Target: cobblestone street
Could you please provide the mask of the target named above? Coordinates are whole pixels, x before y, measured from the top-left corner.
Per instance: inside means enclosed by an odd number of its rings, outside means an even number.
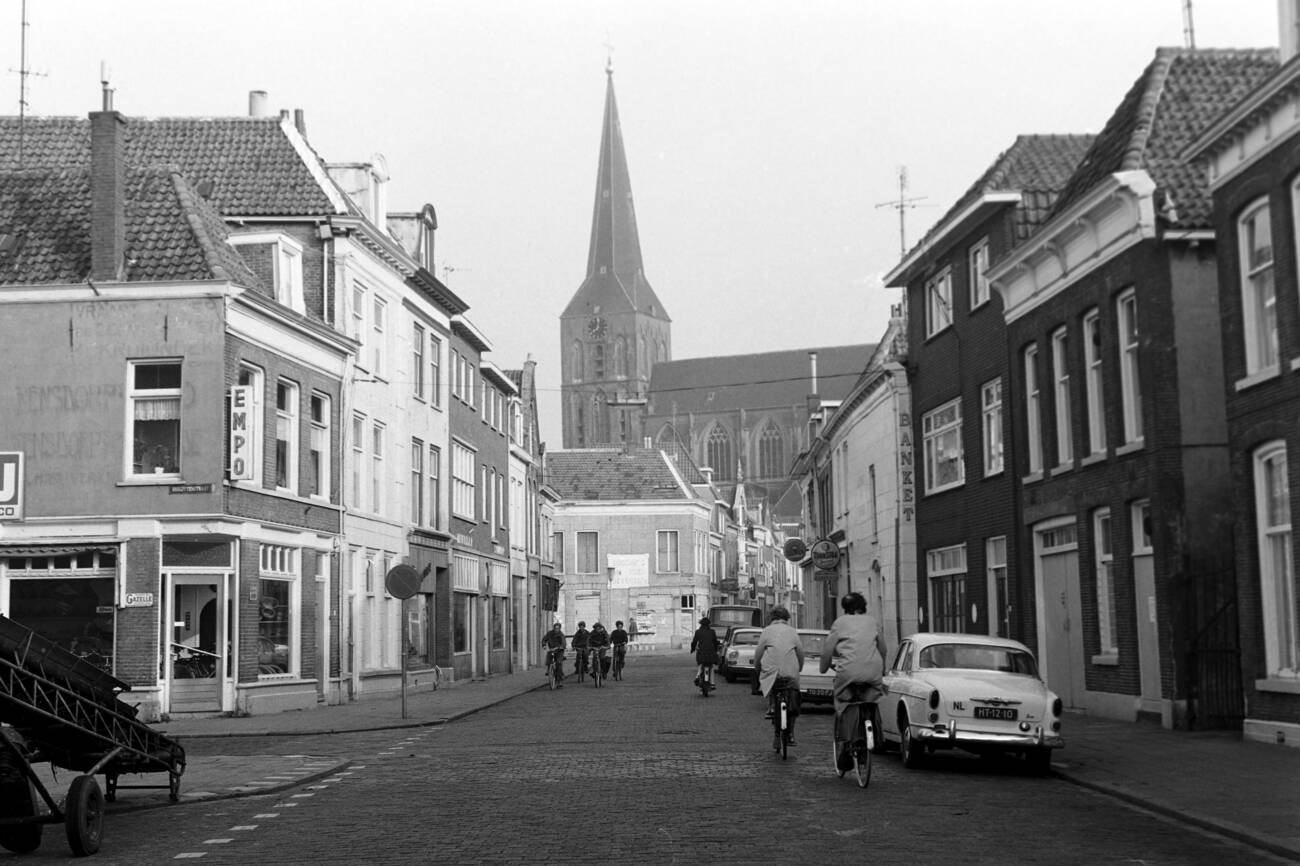
[[[877,759],[871,785],[865,791],[830,770],[830,711],[811,708],[798,723],[798,746],[784,762],[770,750],[770,728],[745,684],[721,684],[709,700],[691,687],[692,665],[686,654],[637,658],[626,679],[598,689],[569,677],[562,691],[534,691],[447,725],[342,735],[195,740],[189,750],[332,756],[349,760],[339,773],[278,794],[110,815],[97,864],[147,864],[189,859],[226,863],[326,864],[477,863],[793,863],[801,860],[938,864],[1074,863],[1248,864],[1283,862],[1051,778],[1026,776],[1018,767],[953,756],[918,771],[903,770],[895,753]],[[61,828],[51,827],[41,848],[24,862],[67,859]]]

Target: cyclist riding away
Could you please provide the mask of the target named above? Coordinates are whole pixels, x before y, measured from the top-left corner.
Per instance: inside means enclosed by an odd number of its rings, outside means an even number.
[[[788,745],[795,746],[794,725],[799,713],[799,675],[804,662],[803,644],[797,632],[789,623],[790,613],[783,605],[771,609],[768,626],[760,633],[754,656],[754,666],[759,672],[760,690],[768,700],[769,706],[765,718],[771,719],[775,713],[774,706],[779,686],[785,688],[788,698]],[[774,747],[780,749],[780,733],[775,735]]]
[[[706,682],[710,690],[714,687],[711,682],[712,667],[718,663],[719,642],[716,634],[710,626],[710,619],[702,616],[699,627],[695,632],[689,649],[694,652],[697,664],[697,675],[694,682],[697,687]]]
[[[623,627],[623,621],[616,621],[615,629],[610,634],[610,638],[613,651],[613,657],[615,661],[621,668],[626,662],[626,655],[629,638],[628,632]]]
[[[575,654],[575,670],[581,677],[586,665],[586,654],[588,646],[589,631],[587,630],[585,621],[579,621],[577,630],[570,641]]]
[[[547,632],[543,639],[543,645],[547,651],[547,661],[555,665],[557,681],[563,681],[563,662],[565,646],[565,637],[560,623],[556,622],[551,630]],[[557,683],[557,687],[563,686]]]
[[[610,643],[610,636],[603,625],[598,620],[593,625],[588,638],[588,646],[591,652],[592,671],[598,663],[600,667],[601,676],[607,676],[610,663],[608,655],[608,650]]]
[[[835,620],[824,642],[819,662],[819,670],[824,674],[833,666],[836,672],[833,683],[833,698],[837,725],[845,707],[852,702],[860,686],[867,686],[867,700],[877,700],[883,692],[883,676],[887,647],[874,617],[867,613],[867,603],[860,592],[848,592],[841,599],[843,614]]]

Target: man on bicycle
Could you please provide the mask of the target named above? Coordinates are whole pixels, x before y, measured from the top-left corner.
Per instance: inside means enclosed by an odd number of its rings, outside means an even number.
[[[626,664],[626,653],[629,640],[628,632],[624,629],[622,621],[616,621],[616,628],[610,633],[610,637],[614,659],[620,666]]]
[[[565,644],[565,637],[560,623],[556,622],[551,630],[547,632],[543,639],[543,645],[547,651],[547,661],[555,665],[557,682],[563,680],[562,664],[564,656]]]
[[[571,645],[575,653],[575,671],[581,674],[585,669],[587,659],[586,654],[588,646],[589,632],[586,627],[585,621],[579,621],[577,630],[573,636],[571,641]]]
[[[876,700],[883,692],[883,677],[887,648],[875,618],[868,614],[866,601],[860,592],[848,592],[841,599],[843,614],[835,620],[824,642],[819,662],[819,670],[824,674],[833,666],[836,672],[833,683],[833,698],[837,725],[846,705],[855,698],[854,691],[866,690],[868,700]]]
[[[800,672],[804,662],[804,653],[801,640],[797,632],[789,623],[790,613],[784,606],[777,606],[771,610],[768,626],[760,633],[754,656],[754,666],[759,672],[760,691],[769,699],[769,708],[766,717],[772,719],[777,692],[778,679],[786,690],[789,706],[788,745],[795,746],[794,724],[799,712],[799,686]],[[774,747],[780,749],[780,733],[775,735]],[[763,664],[765,657],[768,664]]]
[[[593,625],[588,637],[588,646],[591,652],[592,670],[594,671],[597,664],[601,665],[600,670],[602,676],[607,676],[610,662],[607,652],[610,644],[610,636],[603,625],[598,620]]]

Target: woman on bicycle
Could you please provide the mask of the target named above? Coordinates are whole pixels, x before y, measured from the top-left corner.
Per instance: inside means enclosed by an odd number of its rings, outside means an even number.
[[[624,628],[623,621],[616,621],[615,628],[610,634],[611,643],[615,662],[621,666],[626,663],[626,653],[629,640],[629,634]]]
[[[754,665],[758,672],[760,689],[769,702],[768,719],[774,711],[770,707],[773,700],[778,679],[785,681],[785,687],[790,698],[790,708],[788,724],[788,744],[794,746],[794,724],[799,712],[799,688],[800,674],[804,661],[802,642],[797,632],[789,623],[790,613],[783,605],[772,608],[769,618],[769,624],[760,634],[754,654]],[[779,749],[779,734],[776,745]]]
[[[848,592],[841,599],[843,614],[834,621],[824,642],[818,669],[824,674],[834,665],[833,699],[836,717],[840,716],[852,695],[848,692],[856,684],[863,684],[882,691],[887,648],[875,618],[868,614],[866,600],[860,592]]]
[[[588,637],[588,646],[591,652],[592,671],[596,669],[595,665],[600,665],[601,676],[607,676],[610,662],[607,653],[610,641],[609,635],[602,623],[597,620],[593,625]]]
[[[712,667],[718,663],[718,657],[719,641],[710,624],[710,619],[706,617],[701,617],[699,626],[692,639],[690,650],[694,652],[697,664],[697,676],[694,683],[698,686],[703,682],[709,682],[712,690],[711,677]]]
[[[547,649],[548,662],[553,663],[555,667],[557,684],[563,680],[563,662],[566,639],[560,623],[556,622],[553,627],[543,638],[543,646]]]

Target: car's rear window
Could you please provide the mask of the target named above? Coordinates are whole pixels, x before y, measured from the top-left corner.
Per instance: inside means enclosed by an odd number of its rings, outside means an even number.
[[[732,645],[757,645],[760,632],[739,632],[732,635]]]
[[[948,668],[997,671],[1035,676],[1037,672],[1035,660],[1028,652],[1008,648],[971,644],[948,643],[932,645],[921,650],[919,657],[919,667],[923,669],[932,668]]]
[[[824,635],[801,633],[800,637],[805,655],[820,655],[822,647]]]

